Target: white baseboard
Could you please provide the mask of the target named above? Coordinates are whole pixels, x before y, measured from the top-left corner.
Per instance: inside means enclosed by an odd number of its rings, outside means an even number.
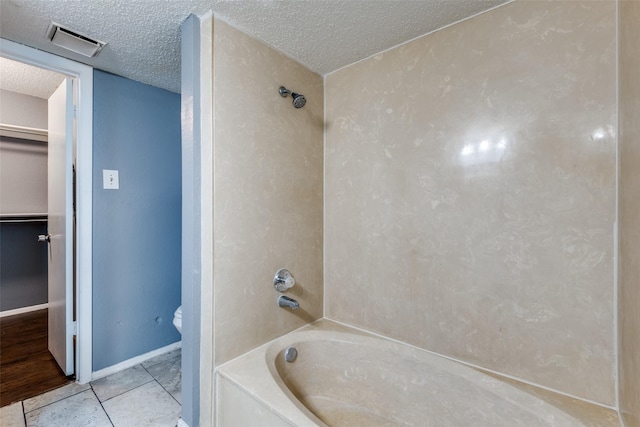
[[[103,369],[93,372],[92,375],[91,381],[96,380],[121,371],[142,363],[152,358],[172,351],[181,348],[181,341],[169,345],[135,357]]]
[[[36,305],[9,310],[8,310],[0,312],[0,318],[10,316],[27,313],[29,312],[36,311],[49,308],[48,307],[48,303],[47,303]]]
[[[181,418],[180,418],[177,423],[177,426],[175,427],[189,427],[189,425]]]

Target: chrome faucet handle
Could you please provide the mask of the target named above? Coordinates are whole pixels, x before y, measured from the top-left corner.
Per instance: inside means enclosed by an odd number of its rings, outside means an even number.
[[[273,282],[275,289],[279,292],[285,292],[291,288],[295,285],[295,280],[292,274],[286,269],[281,269],[277,271],[277,272],[274,278]]]

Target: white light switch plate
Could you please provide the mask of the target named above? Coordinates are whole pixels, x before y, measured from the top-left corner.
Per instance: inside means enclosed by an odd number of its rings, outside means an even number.
[[[103,170],[103,189],[119,189],[119,185],[118,170]]]

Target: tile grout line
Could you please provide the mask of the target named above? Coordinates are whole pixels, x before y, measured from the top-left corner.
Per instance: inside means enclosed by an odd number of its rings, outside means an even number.
[[[36,408],[30,411],[25,411],[24,401],[20,402],[22,407],[23,417],[24,422],[26,427],[28,425],[26,417],[27,414],[62,402],[73,397],[90,390],[94,395],[99,403],[103,411],[109,420],[110,423],[113,427],[114,425],[105,409],[102,404],[102,403],[95,393],[95,392],[91,383],[89,383],[89,388],[69,395],[62,398]]]
[[[153,382],[160,386],[162,390],[166,393],[182,408],[182,405],[172,393],[164,387],[156,377],[150,372],[148,368],[152,368],[157,365],[167,362],[169,360],[164,360],[152,364],[146,367],[141,363],[138,365],[150,376],[149,380],[129,390],[124,391],[103,401],[97,396],[93,382],[88,382],[88,389],[81,390],[43,405],[26,412],[25,401],[27,399],[20,401],[22,417],[26,427],[27,423],[26,415],[30,413],[64,401],[70,398],[90,390],[99,403],[103,411],[112,427],[116,427],[103,404],[116,397],[121,396],[126,393],[131,392]],[[33,397],[38,397],[56,390],[55,389]]]
[[[102,405],[103,402],[107,402],[115,398],[138,389],[156,380],[155,379],[152,375],[152,379],[136,386],[136,387],[126,390],[116,395],[110,397],[102,401],[98,398],[98,399]],[[93,391],[93,386],[92,389]],[[95,390],[94,393],[95,395]],[[97,398],[97,393],[96,396]]]
[[[182,407],[182,405],[173,395],[173,394],[168,391],[160,382],[147,368],[143,366],[143,367],[160,387],[175,401]],[[151,365],[154,366],[156,365]]]
[[[103,403],[98,397],[93,388],[93,386],[90,382],[90,388],[92,392],[96,398],[100,405],[108,420],[112,427],[115,427],[115,425],[112,420],[105,408],[104,409]]]
[[[61,388],[63,387],[58,387],[60,388],[54,389],[49,391],[25,400],[21,401],[25,418],[27,413],[30,413],[35,411],[52,405],[82,393],[89,390],[89,389],[82,390],[64,397],[57,400],[52,401],[46,404],[33,409],[29,411],[26,411],[24,405],[24,401],[27,400],[44,395],[45,394],[52,392]]]

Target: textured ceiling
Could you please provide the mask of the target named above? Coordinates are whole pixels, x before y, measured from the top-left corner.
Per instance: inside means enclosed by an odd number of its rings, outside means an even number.
[[[409,40],[504,3],[510,0],[100,0],[0,0],[0,37],[85,63],[106,71],[176,92],[180,91],[180,24],[192,13],[201,15],[212,9],[215,15],[246,33],[272,46],[318,73],[323,75]],[[51,20],[79,32],[108,43],[96,58],[87,58],[64,50],[45,40],[44,35]]]
[[[0,89],[8,91],[20,93],[44,99],[48,99],[51,95],[64,79],[64,75],[0,57]]]

